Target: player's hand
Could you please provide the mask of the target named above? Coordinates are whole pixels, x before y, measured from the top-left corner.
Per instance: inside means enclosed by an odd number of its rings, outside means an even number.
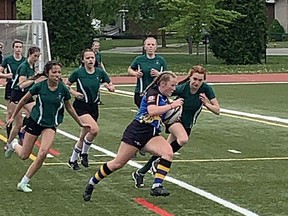
[[[14,120],[14,118],[12,117],[9,119],[8,119],[5,125],[5,127],[10,127],[12,124]]]
[[[205,107],[209,102],[210,104],[210,101],[207,97],[205,93],[200,93],[199,98],[202,102]]]
[[[144,74],[140,71],[135,71],[135,74],[134,74],[137,78],[141,78],[143,75]]]
[[[160,75],[160,72],[157,70],[153,68],[150,70],[150,74],[152,77],[156,77]]]
[[[182,98],[178,98],[178,99],[173,101],[171,104],[171,106],[173,109],[179,107],[183,105],[184,101],[184,99]]]
[[[76,99],[81,100],[85,97],[84,96],[83,94],[79,92],[75,92],[74,95]]]

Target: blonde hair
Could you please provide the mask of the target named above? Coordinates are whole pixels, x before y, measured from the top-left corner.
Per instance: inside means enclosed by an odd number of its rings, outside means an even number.
[[[158,86],[159,86],[162,81],[166,82],[170,81],[171,78],[177,78],[177,76],[171,71],[165,71],[163,72],[150,83],[142,93],[141,96],[143,96],[151,87],[155,85]]]

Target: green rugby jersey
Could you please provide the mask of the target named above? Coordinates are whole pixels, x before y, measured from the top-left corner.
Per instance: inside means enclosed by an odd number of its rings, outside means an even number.
[[[35,84],[28,90],[32,95],[36,95],[36,103],[31,112],[31,118],[38,124],[43,127],[55,127],[63,122],[64,112],[64,101],[71,99],[70,93],[68,89],[64,83],[59,82],[57,89],[55,91],[51,91],[48,87],[48,79],[43,81]]]
[[[11,73],[13,74],[12,79],[14,79],[16,75],[17,70],[21,63],[25,61],[26,58],[22,56],[23,57],[19,60],[16,60],[13,55],[11,55],[4,58],[4,60],[1,65],[3,68],[7,69],[7,73]]]
[[[98,65],[98,67],[102,69],[101,64],[102,60],[102,56],[100,52],[96,52],[98,53],[95,53],[95,58]]]
[[[88,73],[85,69],[85,67],[81,67],[73,72],[68,79],[69,82],[72,83],[76,82],[77,84],[77,92],[79,92],[83,94],[84,95],[83,102],[90,104],[96,103],[98,99],[98,94],[100,86],[101,83],[105,82],[109,83],[111,82],[109,77],[105,71],[100,68],[95,68],[95,70],[93,74]]]
[[[25,76],[27,79],[31,77],[35,74],[34,68],[31,68],[27,60],[25,60],[25,61],[21,63],[17,70],[15,78],[14,77],[13,82],[11,88],[15,90],[21,90],[19,86],[19,77],[21,76]],[[24,92],[28,92],[29,88],[34,84],[32,84],[24,89],[23,90]]]
[[[167,69],[167,65],[163,57],[160,56],[156,54],[155,57],[156,58],[151,59],[147,58],[147,55],[145,54],[137,57],[136,57],[130,66],[133,70],[138,70],[140,69],[143,74],[144,75],[140,78],[137,78],[137,82],[135,90],[136,93],[140,93],[144,91],[149,84],[153,81],[154,77],[153,78],[150,74],[151,69],[155,69],[159,71],[160,72],[166,71]]]
[[[202,102],[199,97],[201,93],[205,93],[208,99],[210,100],[214,98],[215,98],[215,94],[211,86],[206,83],[203,83],[196,93],[192,94],[190,90],[190,82],[186,82],[177,86],[175,91],[173,93],[174,96],[177,96],[177,98],[183,98],[184,100],[183,109],[181,119],[181,121],[185,128],[190,128],[195,124],[197,119],[199,115],[202,110]]]

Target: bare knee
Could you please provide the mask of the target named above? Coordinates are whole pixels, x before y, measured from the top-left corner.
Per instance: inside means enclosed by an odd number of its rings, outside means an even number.
[[[185,145],[188,141],[188,137],[183,137],[185,138],[181,138],[177,139],[178,144],[181,146]]]
[[[28,159],[30,154],[26,153],[21,153],[19,156],[21,160],[25,160]]]
[[[37,156],[39,159],[43,159],[43,161],[46,157],[48,153],[48,150],[42,150],[44,149],[40,150],[39,151]]]
[[[93,136],[97,136],[97,135],[99,132],[99,127],[91,127],[90,131],[88,132]]]
[[[109,162],[109,168],[111,171],[115,171],[122,168],[122,167],[126,164],[120,161],[117,161],[113,160],[113,162],[112,160],[110,164]]]
[[[173,152],[172,148],[169,146],[171,148],[166,147],[168,148],[163,149],[162,156],[161,157],[167,160],[172,161],[174,153]]]

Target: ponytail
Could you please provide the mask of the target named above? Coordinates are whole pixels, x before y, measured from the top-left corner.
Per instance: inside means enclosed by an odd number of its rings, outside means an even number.
[[[159,86],[161,82],[162,81],[166,81],[166,82],[170,80],[170,77],[176,78],[176,75],[171,71],[165,71],[163,72],[151,82],[141,94],[140,96],[142,97],[143,96],[147,93],[148,90],[154,86]]]

